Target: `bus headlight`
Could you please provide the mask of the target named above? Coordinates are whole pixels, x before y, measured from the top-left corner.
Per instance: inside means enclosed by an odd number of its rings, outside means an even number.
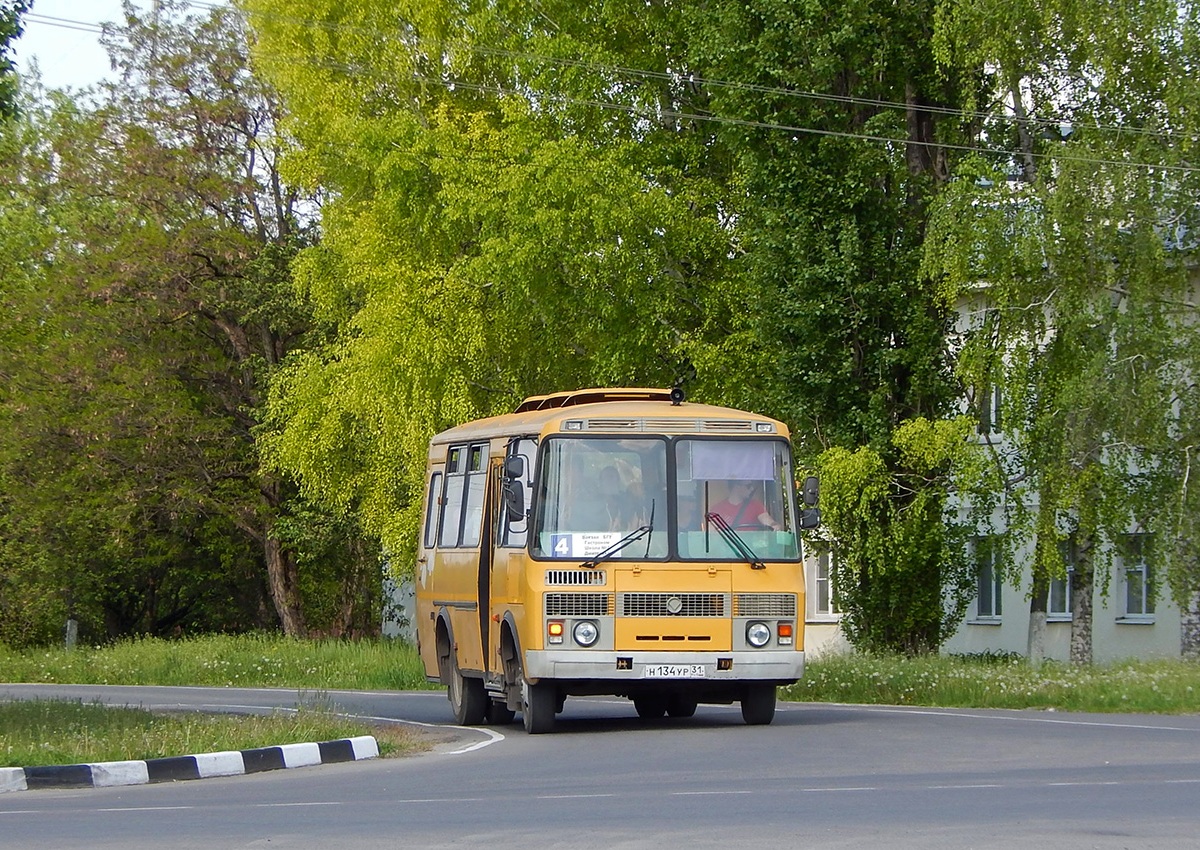
[[[580,646],[585,647],[589,647],[597,642],[599,635],[599,629],[595,622],[588,620],[583,620],[575,623],[573,629],[573,637],[575,642]]]
[[[771,639],[771,630],[765,623],[759,622],[753,622],[747,625],[746,634],[747,641],[752,647],[760,648],[766,645]]]

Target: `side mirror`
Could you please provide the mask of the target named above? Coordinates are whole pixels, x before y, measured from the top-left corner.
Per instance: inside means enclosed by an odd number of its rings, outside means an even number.
[[[801,529],[810,529],[818,527],[820,523],[820,512],[819,508],[813,507],[800,510],[800,525]]]
[[[523,456],[514,454],[506,457],[504,464],[504,473],[506,478],[514,480],[519,479],[523,479],[525,475],[525,459]]]
[[[817,506],[819,499],[819,484],[818,479],[814,476],[809,476],[804,481],[801,493],[804,504],[811,508]]]
[[[504,490],[507,521],[510,525],[516,522],[523,522],[525,518],[524,486],[521,480],[515,478],[507,483]]]

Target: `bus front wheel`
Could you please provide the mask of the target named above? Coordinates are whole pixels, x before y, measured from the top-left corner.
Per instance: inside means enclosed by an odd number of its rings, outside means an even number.
[[[744,721],[747,725],[767,725],[772,722],[776,708],[776,687],[772,684],[756,684],[749,685],[741,701],[741,708]]]
[[[531,684],[522,678],[522,713],[524,729],[530,734],[542,734],[553,730],[558,702],[556,687],[553,682],[547,681]]]
[[[479,725],[485,720],[489,702],[482,679],[463,677],[452,654],[449,661],[450,666],[449,675],[448,696],[456,723],[460,725]]]

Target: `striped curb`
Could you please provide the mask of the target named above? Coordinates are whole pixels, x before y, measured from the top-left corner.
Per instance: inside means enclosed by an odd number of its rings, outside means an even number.
[[[157,759],[18,768],[0,768],[0,793],[47,788],[102,787],[145,784],[238,775],[340,762],[378,758],[379,751],[376,739],[371,735],[325,742],[291,744],[247,750],[219,752]]]

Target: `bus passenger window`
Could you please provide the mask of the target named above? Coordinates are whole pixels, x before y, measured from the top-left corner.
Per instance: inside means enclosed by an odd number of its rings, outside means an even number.
[[[436,540],[436,530],[438,526],[438,520],[441,497],[442,472],[435,472],[431,477],[428,492],[428,497],[424,529],[424,548],[429,549],[434,547]]]
[[[486,469],[487,445],[475,445],[470,448],[469,468],[467,472],[462,532],[462,545],[470,547],[478,546],[480,542],[485,490],[486,490]]]

